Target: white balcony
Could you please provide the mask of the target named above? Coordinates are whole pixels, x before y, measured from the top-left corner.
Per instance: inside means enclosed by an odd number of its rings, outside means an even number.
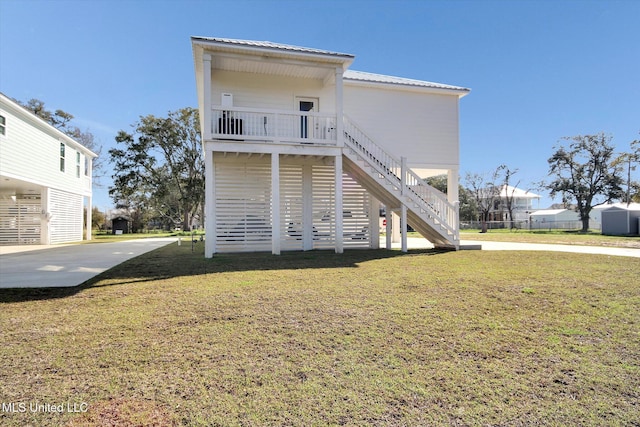
[[[256,109],[251,108],[214,106],[212,110],[211,139],[239,141],[326,145],[335,146],[337,142],[336,121],[336,115],[312,112]]]

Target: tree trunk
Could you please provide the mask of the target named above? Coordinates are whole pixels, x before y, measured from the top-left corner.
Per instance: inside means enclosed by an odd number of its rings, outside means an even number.
[[[589,217],[585,218],[587,219],[582,219],[582,230],[580,230],[584,233],[588,232],[589,226]]]
[[[189,209],[185,209],[184,212],[184,214],[182,228],[183,231],[190,231],[190,220]]]

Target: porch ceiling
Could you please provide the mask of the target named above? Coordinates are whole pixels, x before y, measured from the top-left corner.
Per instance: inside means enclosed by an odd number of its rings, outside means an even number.
[[[40,195],[42,187],[36,184],[31,183],[14,178],[5,176],[0,176],[0,195],[4,196],[21,195]]]
[[[316,49],[266,42],[217,38],[192,37],[192,42],[197,63],[201,54],[207,53],[211,55],[213,69],[220,70],[261,74],[266,74],[317,79],[327,79],[335,75],[336,66],[345,69],[353,62],[353,55],[333,52]]]
[[[261,57],[257,60],[250,57],[214,55],[212,59],[212,68],[215,69],[227,71],[277,75],[289,77],[295,77],[315,79],[324,79],[333,75],[336,67],[329,67],[311,66],[295,61],[273,58],[266,59]]]

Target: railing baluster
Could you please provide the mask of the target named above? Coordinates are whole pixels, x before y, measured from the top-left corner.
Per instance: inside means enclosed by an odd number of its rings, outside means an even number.
[[[227,139],[225,135],[233,135],[240,139],[254,139],[259,142],[264,138],[275,141],[287,143],[304,143],[334,145],[338,142],[335,130],[336,116],[322,113],[272,110],[263,110],[251,108],[213,106],[212,111],[211,132],[214,138]]]

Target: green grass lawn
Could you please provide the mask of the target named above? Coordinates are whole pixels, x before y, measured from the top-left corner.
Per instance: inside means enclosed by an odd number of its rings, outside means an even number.
[[[0,364],[0,402],[26,403],[26,413],[0,412],[0,425],[222,425],[398,425],[638,425],[640,418],[640,259],[563,253],[516,252],[352,251],[339,255],[329,252],[225,255],[206,260],[187,245],[170,245],[122,264],[77,289],[0,290]],[[86,413],[30,413],[28,404],[88,404]]]

